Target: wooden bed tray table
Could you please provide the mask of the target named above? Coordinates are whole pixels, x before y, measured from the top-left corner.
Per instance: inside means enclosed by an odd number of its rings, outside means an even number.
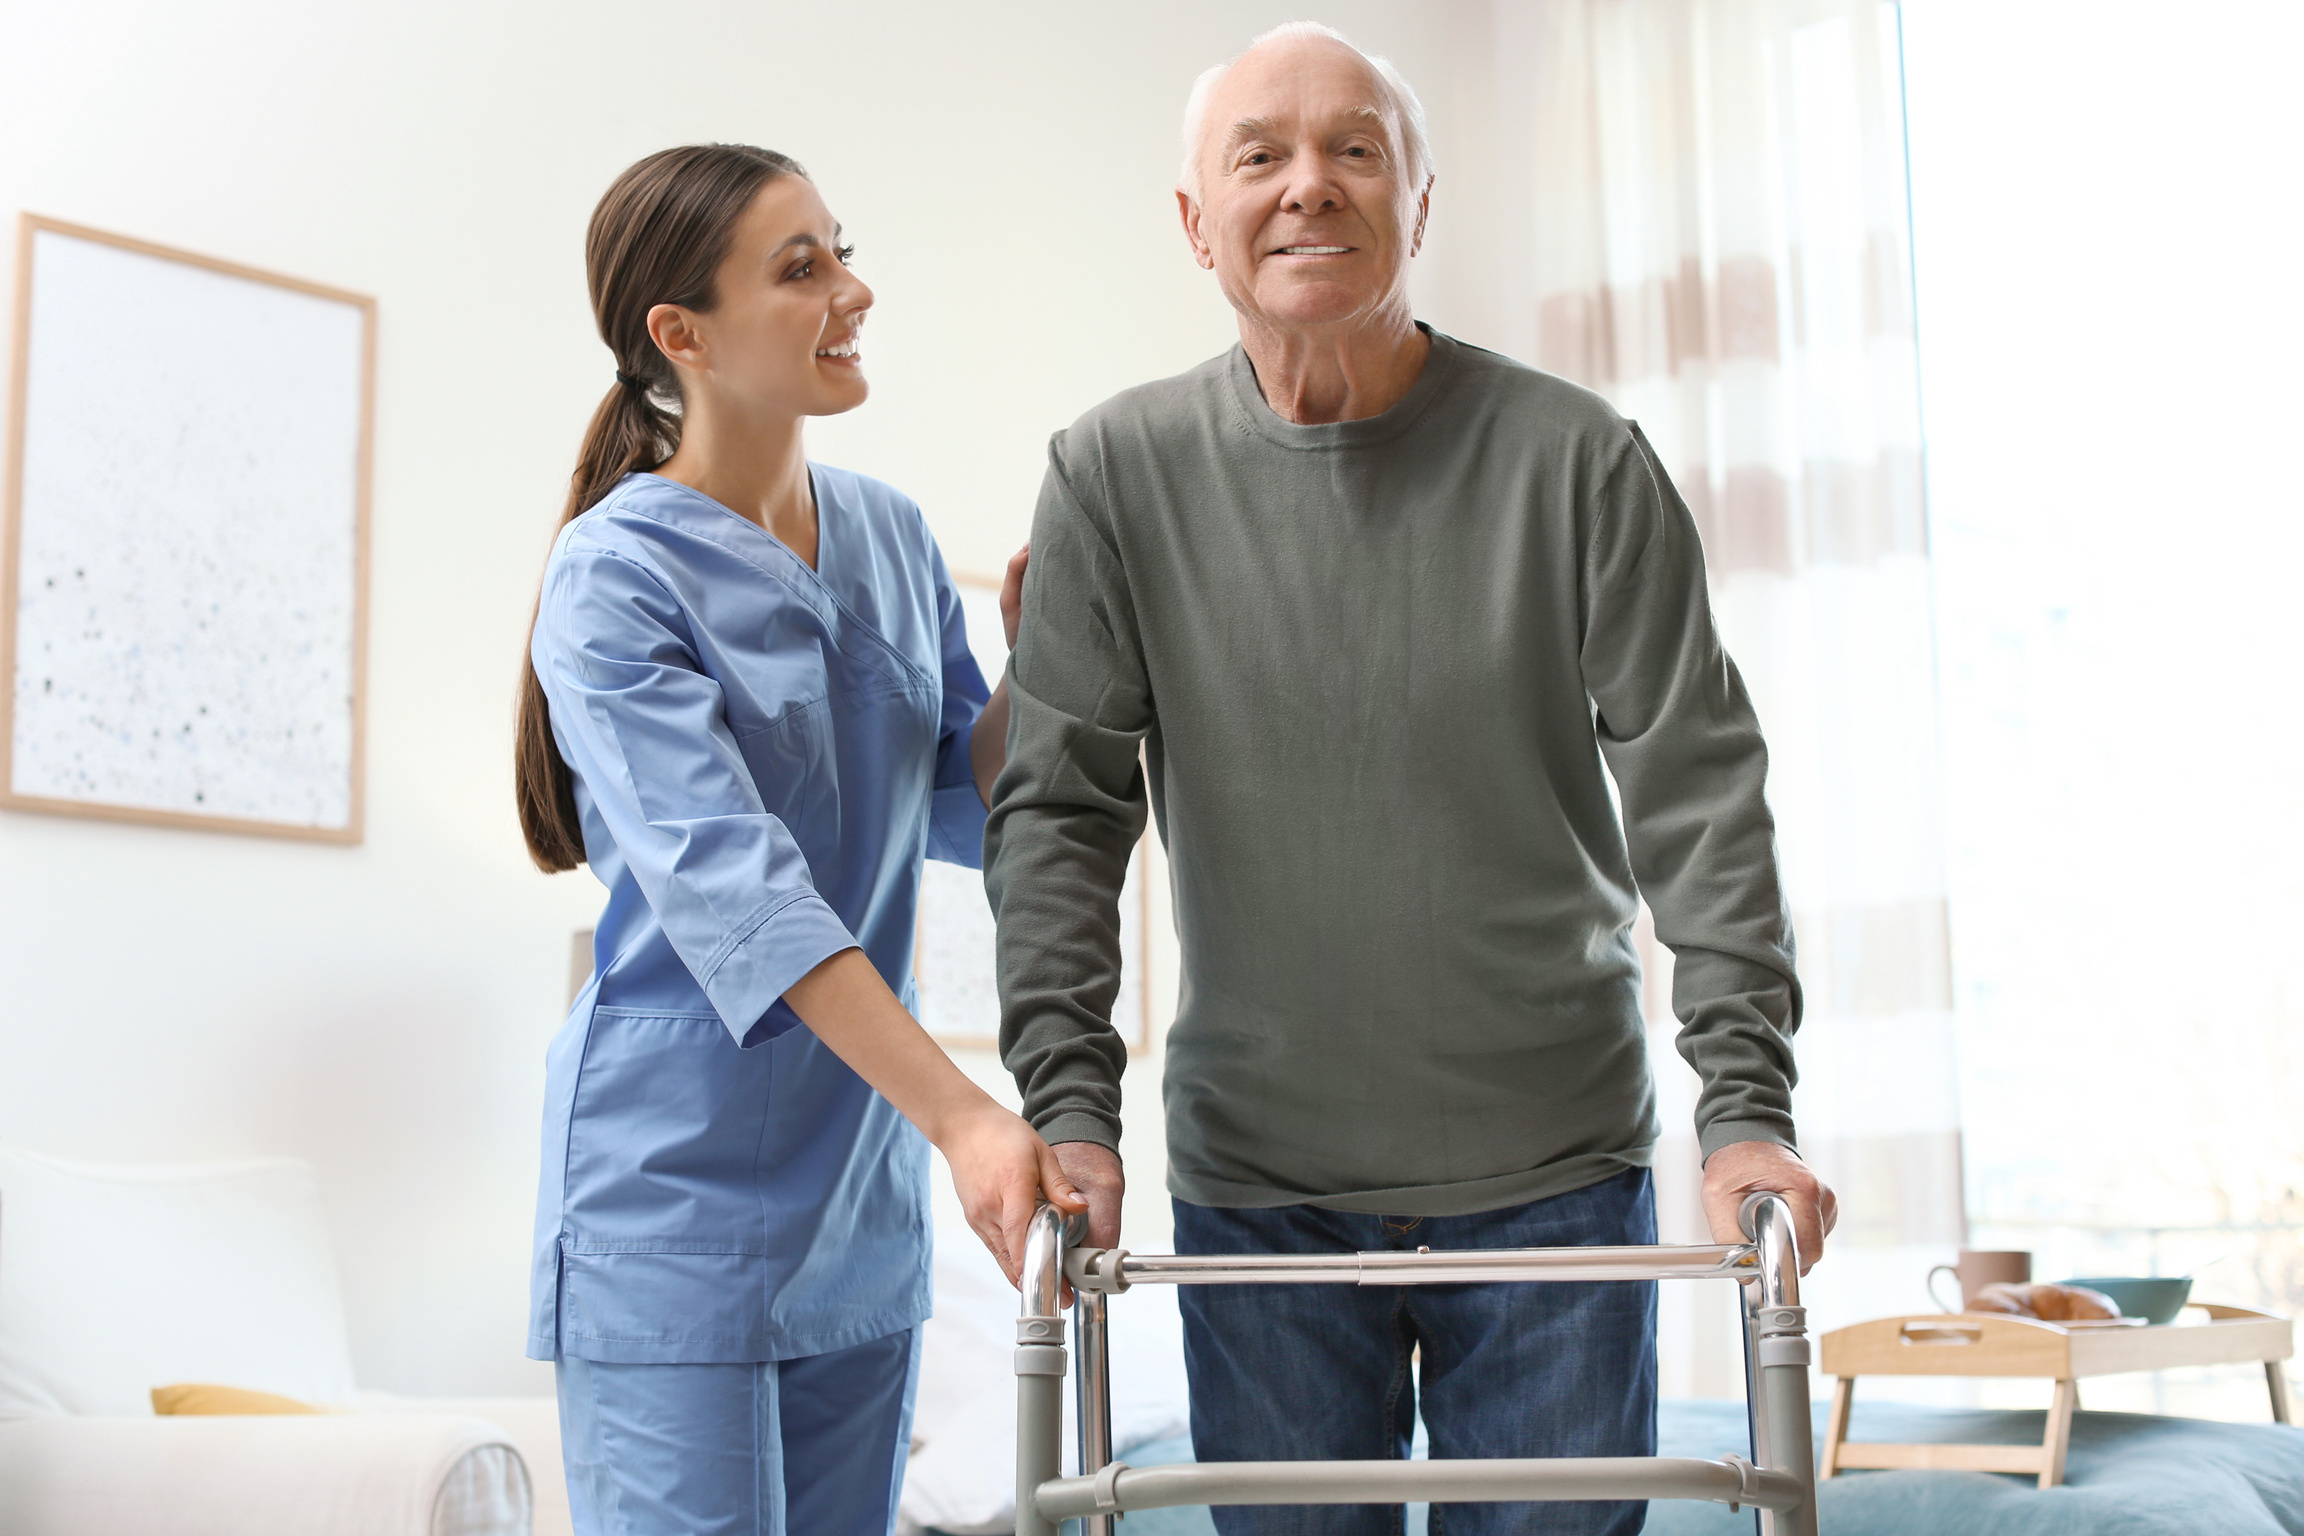
[[[1994,1314],[1919,1314],[1873,1320],[1826,1333],[1821,1339],[1821,1370],[1836,1380],[1819,1476],[1829,1478],[1846,1469],[1935,1468],[2037,1474],[2040,1488],[2061,1482],[2081,1377],[2217,1364],[2261,1362],[2265,1369],[2274,1421],[2292,1423],[2289,1391],[2281,1363],[2294,1354],[2291,1320],[2232,1306],[2196,1302],[2189,1310],[2206,1317],[2164,1326],[2065,1324]],[[2046,1378],[2055,1386],[2041,1445],[1897,1444],[1849,1441],[1846,1436],[1855,1381],[1862,1374]]]

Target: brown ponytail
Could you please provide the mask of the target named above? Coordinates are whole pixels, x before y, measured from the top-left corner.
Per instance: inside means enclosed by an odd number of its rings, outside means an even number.
[[[614,355],[617,379],[587,428],[561,521],[563,526],[604,498],[628,474],[661,466],[680,445],[679,379],[647,333],[647,315],[655,305],[669,303],[704,312],[714,305],[713,277],[727,253],[734,226],[763,185],[782,176],[806,174],[790,157],[749,146],[716,144],[677,148],[650,155],[621,174],[591,216],[586,244],[588,286],[600,334]],[[548,873],[573,869],[586,860],[572,776],[554,741],[545,694],[530,657],[524,658],[515,749],[516,794],[520,819],[532,859]]]

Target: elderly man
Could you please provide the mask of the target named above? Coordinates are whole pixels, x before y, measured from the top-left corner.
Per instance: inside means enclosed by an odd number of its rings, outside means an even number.
[[[1723,1241],[1748,1190],[1786,1194],[1806,1261],[1818,1255],[1833,1201],[1794,1152],[1789,1096],[1799,1000],[1754,711],[1713,630],[1695,528],[1641,433],[1591,393],[1414,323],[1405,274],[1423,236],[1432,176],[1420,107],[1403,79],[1319,26],[1284,27],[1200,80],[1187,111],[1183,232],[1237,313],[1240,346],[1184,375],[1122,393],[1055,437],[1034,527],[1007,768],[996,787],[984,867],[998,917],[1003,1050],[1033,1120],[1093,1204],[1092,1241],[1118,1241],[1121,1043],[1107,1022],[1120,967],[1116,897],[1149,802],[1170,852],[1183,960],[1182,1004],[1167,1041],[1167,1136],[1178,1251],[1222,1253],[1654,1243],[1649,1158],[1657,1135],[1631,926],[1642,894],[1674,954],[1682,1053],[1699,1074],[1705,1210]],[[1420,1399],[1436,1457],[1652,1454],[1654,1290],[1617,1283],[1388,1289],[1223,1286],[1182,1292],[1196,1449],[1203,1460],[1404,1456]],[[1637,1531],[1642,1505],[1451,1506],[1448,1531]],[[1394,1510],[1222,1509],[1225,1532],[1398,1530]]]

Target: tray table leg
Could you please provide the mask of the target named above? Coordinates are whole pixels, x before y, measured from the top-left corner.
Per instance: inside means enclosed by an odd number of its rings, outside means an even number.
[[[2068,1449],[2072,1421],[2077,1399],[2076,1381],[2068,1378],[2056,1381],[2043,1444],[2045,1462],[2038,1476],[2038,1486],[2043,1489],[2057,1487],[2062,1481]]]
[[[1841,1448],[1846,1439],[1850,1416],[1855,1378],[1843,1376],[1836,1379],[1819,1476],[1820,1480],[1833,1477],[1839,1469]]]
[[[2294,1423],[2289,1388],[2281,1360],[2267,1360],[2265,1366],[2274,1422],[2282,1424]]]

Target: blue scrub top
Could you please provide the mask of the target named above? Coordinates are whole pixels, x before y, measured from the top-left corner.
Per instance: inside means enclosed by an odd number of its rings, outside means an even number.
[[[804,1028],[781,994],[831,954],[859,945],[906,1006],[917,1010],[911,966],[923,856],[979,868],[985,813],[972,777],[968,739],[988,692],[967,642],[959,597],[916,504],[877,480],[812,464],[820,524],[815,571],[761,528],[697,492],[656,475],[633,474],[561,532],[546,570],[531,650],[560,751],[573,772],[588,862],[609,893],[596,933],[593,976],[550,1047],[529,1354],[628,1363],[730,1363],[795,1358],[849,1347],[915,1325],[930,1314],[926,1144],[917,1131]]]

